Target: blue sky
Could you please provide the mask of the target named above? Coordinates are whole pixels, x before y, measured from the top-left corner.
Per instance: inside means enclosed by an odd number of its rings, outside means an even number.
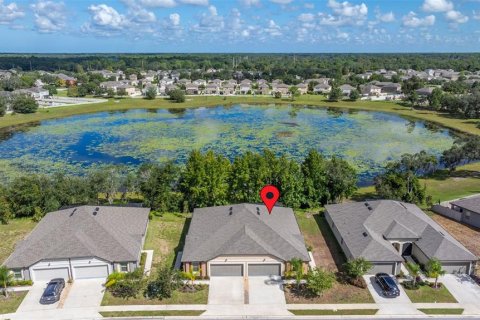
[[[366,0],[362,1],[312,0],[76,0],[53,1],[44,0],[0,0],[0,52],[64,52],[68,53],[79,52],[453,52],[480,52],[480,0]]]

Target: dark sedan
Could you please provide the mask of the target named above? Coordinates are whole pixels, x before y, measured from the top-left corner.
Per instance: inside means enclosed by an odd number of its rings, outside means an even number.
[[[59,279],[54,279],[49,282],[40,300],[41,305],[42,304],[52,304],[60,300],[60,297],[62,292],[65,287],[65,280],[61,278],[57,278]]]
[[[376,282],[380,287],[384,296],[387,297],[396,297],[400,295],[400,291],[394,279],[389,275],[385,273],[377,273],[375,276],[375,280]]]

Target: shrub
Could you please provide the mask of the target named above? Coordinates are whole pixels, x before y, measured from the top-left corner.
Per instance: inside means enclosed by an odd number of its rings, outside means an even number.
[[[144,293],[144,296],[151,299],[155,298],[160,300],[171,297],[173,292],[181,286],[181,279],[180,274],[177,270],[173,270],[167,266],[163,266],[158,272],[157,278],[153,281],[148,283],[147,287]]]
[[[109,287],[109,290],[114,297],[118,297],[126,299],[136,297],[142,287],[142,285],[141,281],[129,279],[128,280],[124,279],[126,280],[118,281],[113,285]]]
[[[307,277],[307,288],[315,295],[319,296],[325,291],[332,288],[334,284],[336,279],[334,273],[322,269],[316,268],[309,271]]]
[[[10,287],[23,286],[29,286],[33,285],[33,281],[31,280],[14,280],[8,283],[9,288]]]
[[[185,101],[185,92],[179,89],[175,89],[168,92],[168,93],[170,100],[172,100],[178,103],[186,102]]]
[[[31,97],[27,95],[16,95],[12,100],[12,108],[14,112],[19,113],[34,113],[38,110],[38,105],[34,98]]]
[[[355,279],[359,278],[366,274],[372,267],[372,263],[361,257],[356,259],[350,260],[346,263],[344,265],[345,270],[348,276]]]

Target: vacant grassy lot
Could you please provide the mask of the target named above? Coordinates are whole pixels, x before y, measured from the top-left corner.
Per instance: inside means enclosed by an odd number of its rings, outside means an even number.
[[[420,311],[426,314],[431,315],[459,315],[463,313],[464,309],[460,308],[441,308],[437,309],[431,308],[433,309],[417,309]]]
[[[345,261],[344,255],[328,225],[322,213],[315,214],[302,212],[297,212],[296,215],[299,226],[307,245],[312,245],[314,259],[318,267],[322,267],[335,272],[341,269],[342,265]],[[324,293],[321,297],[308,298],[295,295],[289,292],[285,293],[287,303],[375,303],[368,290],[360,288],[347,284],[336,282],[333,288]]]
[[[170,310],[166,311],[128,311],[106,312],[99,312],[104,317],[153,317],[176,316],[198,316],[202,314],[205,310]]]
[[[183,248],[183,243],[186,232],[187,232],[190,219],[188,214],[172,213],[167,213],[160,215],[153,215],[153,219],[149,223],[144,249],[149,250],[154,250],[151,276],[156,276],[155,270],[161,265],[165,264],[169,266],[173,266],[175,258],[177,252]]]
[[[303,316],[326,315],[324,316],[331,315],[374,315],[377,313],[378,309],[350,309],[328,310],[321,310],[311,309],[308,309],[304,310],[288,310],[295,315],[299,316]]]
[[[427,186],[427,195],[431,195],[434,203],[455,199],[474,194],[480,193],[480,163],[471,163],[457,168],[457,170],[451,173],[446,170],[441,170],[432,176],[424,179],[420,179],[422,185]],[[359,189],[352,198],[352,200],[359,201],[366,199],[376,198],[375,189],[372,185],[368,187],[364,187]]]
[[[24,238],[34,227],[37,224],[30,219],[13,219],[6,225],[0,223],[0,264],[2,264],[14,250],[16,243]]]
[[[158,108],[184,108],[204,106],[226,105],[239,103],[252,104],[266,104],[271,103],[282,104],[309,105],[326,107],[345,108],[364,110],[379,111],[394,113],[423,120],[427,120],[458,131],[473,134],[480,134],[480,129],[476,127],[478,121],[473,119],[461,119],[455,118],[450,115],[431,111],[421,110],[412,110],[399,104],[394,102],[350,101],[328,102],[324,96],[316,95],[303,95],[292,101],[289,99],[276,99],[270,96],[234,96],[230,97],[208,96],[204,96],[188,97],[184,103],[175,103],[166,99],[158,99],[152,100],[125,98],[123,99],[111,99],[105,103],[42,109],[38,112],[34,114],[24,115],[6,115],[0,119],[0,128],[20,124],[48,119],[68,116],[76,114],[106,111],[145,108],[153,109]]]
[[[2,294],[0,297],[0,314],[2,314],[15,313],[21,303],[25,297],[28,292],[29,291],[22,291],[18,292],[12,292],[10,293],[8,298],[5,298]]]
[[[458,302],[451,294],[445,286],[441,286],[440,288],[435,289],[429,286],[420,286],[420,288],[416,290],[411,290],[404,288],[405,292],[413,303],[456,303]]]
[[[208,285],[203,289],[192,293],[188,292],[174,291],[172,297],[167,299],[160,300],[154,299],[146,299],[141,293],[135,298],[126,299],[113,297],[107,290],[105,293],[101,305],[103,306],[126,305],[153,305],[176,304],[207,304],[208,300]]]

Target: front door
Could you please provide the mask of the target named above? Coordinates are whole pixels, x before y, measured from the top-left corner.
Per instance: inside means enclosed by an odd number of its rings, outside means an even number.
[[[412,252],[412,243],[406,243],[403,245],[403,249],[402,256],[411,256]]]

